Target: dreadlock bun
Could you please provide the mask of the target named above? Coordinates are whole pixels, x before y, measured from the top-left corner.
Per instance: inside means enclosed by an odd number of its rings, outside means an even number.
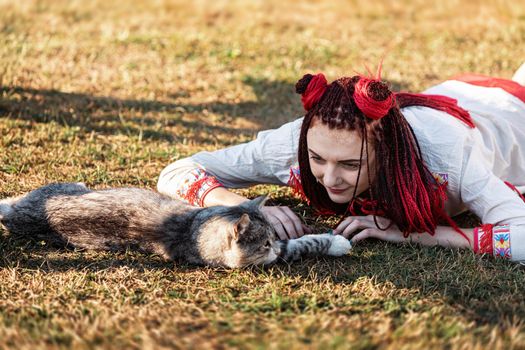
[[[394,105],[394,97],[387,84],[378,79],[369,78],[365,77],[361,77],[354,86],[353,98],[356,105],[366,116],[374,120],[378,120],[387,115],[389,111]]]
[[[367,88],[369,96],[376,101],[383,101],[387,99],[392,93],[389,87],[385,82],[381,81],[371,81]]]
[[[296,83],[295,88],[295,90],[297,94],[304,94],[309,84],[313,78],[314,76],[311,74],[306,74]]]
[[[296,85],[296,92],[301,94],[301,100],[303,104],[304,109],[308,111],[318,104],[328,87],[328,84],[326,78],[323,73],[319,73],[315,75],[309,74],[304,75],[302,79],[299,80]]]

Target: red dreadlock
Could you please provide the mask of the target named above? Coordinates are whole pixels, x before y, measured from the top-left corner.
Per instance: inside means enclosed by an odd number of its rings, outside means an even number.
[[[341,78],[328,85],[323,74],[314,75],[307,74],[296,83],[296,92],[302,95],[303,104],[307,112],[304,118],[300,135],[298,154],[302,189],[305,195],[313,206],[321,211],[342,214],[358,212],[385,216],[389,218],[407,235],[412,232],[427,232],[434,234],[439,221],[444,218],[459,232],[464,235],[444,211],[446,196],[444,187],[439,185],[424,163],[418,143],[413,131],[401,112],[399,108],[414,105],[420,105],[443,110],[463,121],[470,127],[474,126],[468,112],[456,105],[455,100],[442,96],[415,94],[393,94],[383,81],[359,76]],[[354,192],[353,199],[349,204],[338,204],[331,201],[325,188],[317,182],[311,171],[308,154],[307,135],[313,120],[317,120],[333,129],[345,129],[358,132],[361,138],[361,163],[365,154],[368,164],[369,142],[376,155],[375,170],[375,182],[368,178],[369,188],[366,198],[357,198],[358,193]],[[361,172],[359,168],[356,183],[359,183]]]

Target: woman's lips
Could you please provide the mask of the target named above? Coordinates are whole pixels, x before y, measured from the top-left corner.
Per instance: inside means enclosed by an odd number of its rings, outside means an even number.
[[[348,189],[344,188],[346,189],[341,189],[327,188],[329,192],[333,193],[334,194],[339,194],[344,192]]]

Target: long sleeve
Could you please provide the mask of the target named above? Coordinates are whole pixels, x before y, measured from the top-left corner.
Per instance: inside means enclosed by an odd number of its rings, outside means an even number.
[[[241,188],[257,184],[273,184],[286,185],[290,175],[290,167],[297,163],[297,152],[299,135],[302,118],[286,124],[277,129],[263,131],[258,134],[256,139],[250,142],[211,152],[200,152],[190,157],[176,161],[168,165],[161,173],[157,185],[158,191],[172,197],[187,201],[191,204],[202,206],[204,198],[208,192],[217,187],[222,186],[228,188]]]
[[[518,193],[514,192],[506,183],[495,175],[485,164],[479,148],[473,147],[464,159],[461,177],[461,199],[469,209],[481,218],[483,225],[474,231],[474,251],[481,253],[487,253],[516,261],[525,261],[525,204]]]
[[[525,105],[522,100],[498,87],[477,86],[465,82],[452,80],[444,82],[427,90],[425,93],[444,95],[457,99],[459,105],[469,112],[477,128],[470,129],[445,114],[425,109],[412,107],[402,110],[416,133],[426,162],[431,171],[446,175],[448,199],[446,205],[449,214],[454,215],[466,209],[471,211],[481,218],[483,225],[474,229],[474,251],[481,253],[486,253],[517,261],[525,261],[525,204],[518,193],[514,192],[506,183],[510,183],[522,191],[525,189],[525,153],[523,149],[525,142],[525,132],[523,126],[523,117],[525,113]]]

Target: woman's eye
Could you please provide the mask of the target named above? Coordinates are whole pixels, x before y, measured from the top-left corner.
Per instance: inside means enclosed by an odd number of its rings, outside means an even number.
[[[319,163],[323,161],[323,159],[315,156],[311,156],[310,158],[314,161]]]
[[[359,165],[355,164],[345,163],[341,163],[341,165],[345,168],[354,170],[359,169]]]

